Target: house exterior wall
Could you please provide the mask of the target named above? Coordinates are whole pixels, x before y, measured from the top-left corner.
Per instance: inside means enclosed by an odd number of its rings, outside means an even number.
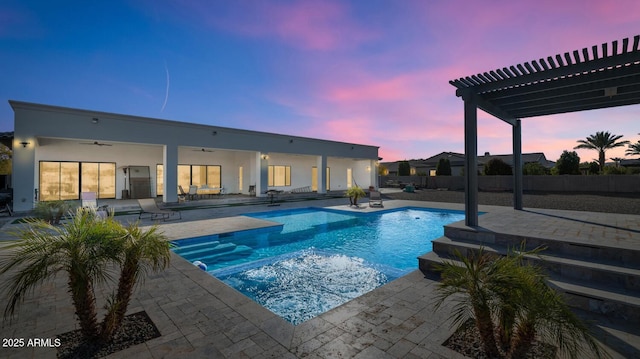
[[[331,169],[331,185],[346,183],[346,168],[353,168],[354,178],[360,185],[367,186],[376,179],[367,168],[378,161],[378,147],[317,139],[171,121],[21,102],[9,101],[15,113],[14,126],[14,156],[13,160],[14,208],[18,212],[32,209],[35,200],[34,192],[39,182],[39,161],[61,161],[116,162],[116,197],[124,188],[124,172],[119,169],[125,166],[150,166],[152,195],[155,195],[156,165],[165,163],[165,174],[170,181],[166,180],[163,201],[168,202],[177,202],[177,185],[172,176],[177,177],[177,164],[221,165],[223,186],[231,193],[239,192],[248,193],[249,185],[256,185],[256,194],[261,195],[267,190],[266,174],[268,165],[290,165],[292,169],[291,185],[284,190],[311,185],[311,168],[319,163],[318,158],[324,155],[327,164]],[[238,183],[238,169],[241,165],[243,169],[243,187],[241,192]],[[112,146],[92,146],[93,141],[112,144]],[[344,180],[340,177],[344,171]]]

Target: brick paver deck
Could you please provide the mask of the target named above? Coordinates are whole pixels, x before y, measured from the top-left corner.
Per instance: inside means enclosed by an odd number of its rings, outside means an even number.
[[[131,304],[130,314],[144,309],[161,332],[162,336],[111,355],[110,358],[286,358],[464,358],[441,345],[453,332],[448,319],[450,303],[437,311],[433,311],[434,281],[427,279],[417,270],[302,324],[294,326],[173,253],[171,266],[164,272],[150,276],[138,290]],[[54,282],[46,284],[25,301],[13,322],[4,324],[0,330],[2,338],[53,338],[57,335],[77,328],[64,276],[60,276]],[[231,222],[239,228],[247,228],[249,222],[240,217],[221,220],[212,219],[254,211],[312,206],[338,206],[342,209],[349,209],[344,204],[346,198],[308,202],[284,203],[279,207],[256,206],[219,208],[185,211],[181,222],[170,222],[161,225],[172,239],[207,234],[202,232],[228,231]],[[488,228],[503,226],[509,216],[517,216],[518,222],[509,224],[507,230],[538,231],[551,234],[555,231],[570,230],[580,239],[579,221],[563,218],[559,210],[543,226],[528,226],[529,212],[517,212],[508,208],[487,206],[480,209],[492,215],[480,217],[480,225]],[[601,236],[612,236],[626,245],[637,245],[640,216],[599,214],[582,218],[584,224],[603,226]],[[0,348],[0,358],[55,358],[55,348]],[[405,201],[385,201],[385,209],[409,205],[423,207],[461,209],[463,205]],[[640,353],[640,334],[630,329],[601,327],[601,330],[620,331],[620,338]],[[2,235],[6,237],[7,229],[14,225],[5,225]],[[137,216],[123,216],[123,220],[133,219]],[[357,211],[375,210],[365,207]],[[613,358],[622,357],[613,352]]]

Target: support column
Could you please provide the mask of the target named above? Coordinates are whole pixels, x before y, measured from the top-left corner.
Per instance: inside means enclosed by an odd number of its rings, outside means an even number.
[[[178,176],[177,172],[178,160],[178,147],[175,145],[163,145],[163,203],[174,203],[178,201],[178,184],[177,180]],[[188,191],[188,188],[183,190]]]
[[[31,211],[34,207],[35,201],[35,189],[37,189],[36,170],[37,163],[35,157],[37,141],[33,136],[16,135],[13,140],[12,171],[13,201],[13,210],[17,212]],[[23,141],[27,145],[22,145]]]
[[[465,119],[464,123],[465,137],[465,225],[473,227],[478,226],[478,190],[477,157],[477,105],[475,95],[471,93],[463,95],[464,105],[464,113]]]
[[[268,189],[268,155],[260,152],[256,152],[255,157],[256,155],[256,197],[267,197],[266,192]]]
[[[523,188],[522,158],[521,141],[521,119],[516,119],[512,127],[513,155],[513,173],[514,171],[513,199],[514,209],[518,210],[522,210],[523,206],[522,204]]]
[[[316,166],[317,170],[317,193],[322,194],[326,194],[327,175],[326,177],[327,167],[327,159],[326,155],[317,156],[317,162]]]
[[[378,182],[378,171],[377,160],[370,160],[369,169],[370,167],[370,185],[377,189],[379,189]]]

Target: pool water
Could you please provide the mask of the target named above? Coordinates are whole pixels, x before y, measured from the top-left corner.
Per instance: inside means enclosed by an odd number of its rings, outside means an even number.
[[[283,224],[271,228],[200,237],[176,241],[174,251],[191,262],[200,261],[206,264],[208,272],[294,324],[298,324],[374,289],[417,268],[417,257],[431,250],[431,241],[443,235],[444,225],[464,219],[464,213],[460,211],[408,208],[389,210],[372,213],[363,213],[314,208],[266,212],[246,215]]]

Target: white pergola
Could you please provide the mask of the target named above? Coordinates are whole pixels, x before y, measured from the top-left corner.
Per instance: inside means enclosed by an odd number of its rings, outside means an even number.
[[[521,139],[521,119],[531,117],[629,105],[640,104],[640,35],[635,35],[632,42],[627,37],[620,42],[615,41],[597,46],[540,59],[450,81],[450,84],[456,87],[456,95],[464,100],[465,131],[465,221],[467,226],[478,226],[477,126],[477,112],[478,108],[512,125],[514,189],[514,209],[522,210],[522,162]]]

